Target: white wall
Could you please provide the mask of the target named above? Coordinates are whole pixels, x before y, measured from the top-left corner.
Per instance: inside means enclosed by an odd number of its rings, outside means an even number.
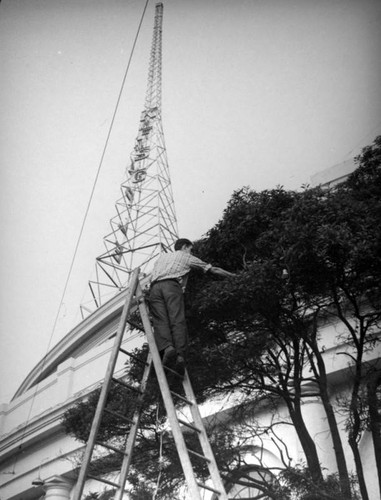
[[[58,474],[69,474],[72,469],[72,464],[69,459],[83,445],[64,434],[60,422],[64,411],[72,404],[100,384],[104,377],[113,342],[112,338],[77,358],[69,358],[57,367],[57,371],[10,403],[1,406],[1,413],[0,468],[0,497],[11,500],[33,498],[39,498],[41,491],[31,487],[31,482],[38,476],[39,470],[43,480]],[[132,339],[124,342],[124,346],[128,351],[142,344],[142,335],[135,335]],[[121,375],[124,370],[125,357],[121,355],[118,361],[117,370]]]

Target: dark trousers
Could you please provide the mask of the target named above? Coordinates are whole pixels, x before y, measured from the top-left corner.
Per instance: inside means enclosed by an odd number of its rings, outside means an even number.
[[[174,346],[178,354],[185,357],[188,343],[188,337],[185,317],[184,298],[181,285],[175,280],[164,280],[154,283],[151,288],[149,300],[155,338],[159,352],[170,346]]]

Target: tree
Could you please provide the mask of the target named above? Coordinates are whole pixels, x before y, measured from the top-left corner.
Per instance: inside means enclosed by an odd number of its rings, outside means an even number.
[[[360,389],[364,380],[364,370],[379,370],[379,366],[368,367],[364,360],[366,351],[375,347],[376,339],[369,333],[378,327],[380,316],[379,290],[380,274],[380,235],[379,231],[380,209],[380,138],[376,138],[373,146],[366,148],[357,160],[361,167],[342,186],[329,192],[320,189],[308,190],[294,197],[292,205],[279,218],[273,217],[271,226],[257,237],[252,244],[256,249],[251,258],[260,258],[269,264],[283,262],[291,275],[288,284],[290,296],[299,310],[299,337],[305,348],[319,388],[319,394],[325,407],[337,457],[338,466],[344,493],[348,495],[349,482],[333,410],[329,402],[325,369],[321,350],[318,343],[316,326],[320,315],[328,313],[335,316],[346,326],[347,334],[345,341],[353,346],[355,352],[349,353],[353,372],[353,382],[349,413],[349,442],[353,451],[363,499],[367,496],[357,444],[361,431],[359,410],[357,402]],[[274,316],[279,308],[279,303],[275,305],[271,299],[276,297],[275,290],[270,296],[261,298],[263,303],[271,304],[270,309],[260,311],[261,315],[274,322]],[[242,208],[245,204],[233,203],[225,214],[234,219],[237,213],[236,206]],[[304,319],[306,310],[312,322],[310,332]],[[220,302],[221,310],[226,311],[227,303],[221,303],[221,297],[216,297],[215,303]],[[291,308],[287,305],[294,322],[298,320]],[[217,246],[221,244],[222,238],[218,235]],[[206,249],[214,247],[209,240]],[[258,270],[253,278],[258,280]],[[246,283],[244,294],[250,285]],[[224,220],[222,225],[230,225]]]
[[[195,247],[195,253],[205,260],[238,273],[237,278],[221,281],[195,275],[189,280],[187,296],[188,323],[191,340],[189,360],[190,373],[199,402],[230,392],[240,394],[242,403],[230,412],[228,424],[216,422],[213,428],[213,443],[219,466],[227,482],[251,484],[260,492],[255,498],[287,499],[291,490],[301,498],[354,499],[353,480],[348,471],[337,421],[337,411],[330,395],[330,382],[319,324],[326,318],[334,318],[346,328],[341,339],[330,339],[344,344],[350,378],[350,392],[343,407],[347,418],[348,439],[354,455],[357,476],[363,500],[368,498],[358,446],[360,435],[368,428],[373,433],[375,455],[381,477],[379,401],[373,397],[375,380],[379,380],[380,366],[370,352],[377,346],[380,317],[381,235],[379,222],[381,213],[381,183],[380,162],[381,138],[377,138],[357,159],[359,167],[344,184],[331,190],[305,188],[299,193],[279,188],[259,193],[244,188],[234,193],[221,219]],[[148,452],[153,460],[158,456],[159,442],[167,459],[162,460],[160,498],[172,498],[181,485],[179,466],[172,441],[157,432],[157,388],[153,380],[147,398],[142,432],[139,436],[133,469],[132,483],[137,485],[142,474],[154,488],[156,468],[150,468],[140,454]],[[303,414],[304,401],[311,398],[321,401],[326,414],[338,470],[338,478],[325,478],[315,443]],[[297,433],[306,458],[307,468],[298,469],[288,455],[276,429],[286,421],[281,414],[264,429],[251,416],[263,404],[272,405],[275,416],[280,404],[288,408],[289,420]],[[255,479],[247,474],[241,451],[250,440],[260,440],[269,435],[277,448],[286,472],[268,471]],[[82,416],[94,405],[90,400],[69,411],[65,419],[66,430],[83,439]],[[126,376],[139,381],[139,367],[133,361]],[[120,431],[108,428],[105,436],[117,439]],[[196,463],[196,473],[204,477],[207,473],[202,464]],[[303,488],[296,488],[295,478],[303,474]],[[133,397],[124,395],[128,407],[133,408]],[[145,357],[144,350],[137,355]]]

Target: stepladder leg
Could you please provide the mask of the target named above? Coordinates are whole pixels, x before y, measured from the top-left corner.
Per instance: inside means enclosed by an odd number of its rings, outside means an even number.
[[[149,347],[152,357],[158,382],[172,432],[175,443],[186,480],[187,484],[192,500],[202,500],[199,487],[198,487],[189,455],[181,428],[177,418],[176,411],[173,402],[167,379],[156,344],[151,324],[147,307],[145,301],[140,301],[139,306],[140,313],[146,334]]]

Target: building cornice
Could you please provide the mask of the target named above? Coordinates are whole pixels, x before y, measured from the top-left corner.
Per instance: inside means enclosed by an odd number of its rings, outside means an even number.
[[[62,419],[64,412],[73,404],[72,400],[63,405],[61,404],[39,415],[25,425],[20,426],[16,429],[3,437],[0,443],[0,465],[7,461],[8,457],[15,456],[15,453],[22,453],[29,448],[39,442],[44,441],[49,437],[59,434],[65,434],[62,424]]]

